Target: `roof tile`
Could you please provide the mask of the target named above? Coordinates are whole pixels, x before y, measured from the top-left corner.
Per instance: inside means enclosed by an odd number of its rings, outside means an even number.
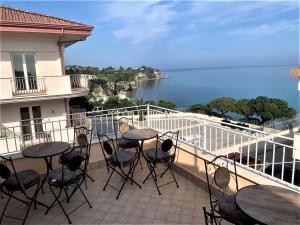
[[[61,18],[47,15],[38,13],[35,13],[23,10],[12,8],[5,6],[0,6],[0,21],[2,24],[5,23],[18,23],[35,24],[35,26],[48,26],[46,25],[54,26],[56,25],[62,27],[71,27],[75,29],[92,30],[94,26]]]

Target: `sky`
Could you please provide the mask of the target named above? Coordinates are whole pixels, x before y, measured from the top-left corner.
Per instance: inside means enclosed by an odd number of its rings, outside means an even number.
[[[299,1],[184,1],[161,1],[157,0],[147,1],[33,1],[20,1],[2,0],[2,4],[13,7],[60,17],[90,24],[95,27],[91,36],[83,42],[79,42],[67,48],[65,52],[66,65],[85,65],[102,67],[113,66],[137,66],[146,65],[161,69],[193,68],[231,66],[278,65],[300,65],[299,58]]]

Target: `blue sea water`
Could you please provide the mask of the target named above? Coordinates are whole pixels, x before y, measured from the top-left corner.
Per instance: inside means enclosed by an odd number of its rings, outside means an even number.
[[[297,90],[298,79],[289,75],[289,70],[292,66],[267,66],[265,67],[247,67],[206,69],[161,71],[163,75],[169,76],[167,79],[144,81],[140,82],[139,87],[136,91],[132,92],[129,97],[135,99],[154,100],[165,99],[176,103],[178,108],[184,108],[196,103],[207,103],[211,100],[223,96],[237,99],[248,98],[254,98],[258,96],[264,96],[278,98],[288,101],[289,105],[296,109],[299,114],[299,110],[300,100],[299,93]]]

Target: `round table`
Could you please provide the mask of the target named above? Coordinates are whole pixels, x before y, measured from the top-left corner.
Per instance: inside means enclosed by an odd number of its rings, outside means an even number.
[[[241,189],[236,193],[235,199],[236,203],[241,210],[246,214],[252,218],[263,224],[272,225],[281,225],[285,224],[292,225],[299,225],[300,217],[300,194],[287,189],[274,186],[266,185],[251,185],[253,186],[248,186]]]
[[[145,140],[148,140],[154,138],[158,136],[158,132],[152,129],[147,128],[145,129],[136,129],[132,130],[122,133],[122,138],[129,140],[132,140],[139,141],[139,152],[138,159],[134,167],[133,171],[135,171],[135,168],[138,163],[140,160],[140,154],[143,150],[143,145]]]
[[[51,171],[53,170],[52,165],[52,157],[58,155],[59,155],[70,149],[70,145],[68,143],[64,142],[45,142],[47,143],[42,143],[35,145],[29,147],[22,151],[23,156],[27,158],[28,158],[44,159],[47,168],[46,173],[46,174],[43,180],[42,181],[41,186],[42,188],[48,176],[50,169]]]
[[[122,133],[122,137],[125,139],[130,140],[135,140],[143,142],[146,140],[152,139],[158,135],[158,132],[152,129],[136,129]]]

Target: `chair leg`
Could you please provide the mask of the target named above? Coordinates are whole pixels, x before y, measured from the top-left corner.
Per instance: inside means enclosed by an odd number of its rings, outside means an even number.
[[[22,225],[24,225],[26,221],[30,210],[33,202],[34,201],[34,197],[33,200],[32,198],[30,202],[27,210],[24,218],[23,221]]]
[[[57,202],[65,215],[70,225],[72,222],[69,217],[62,205],[60,201],[59,200],[60,194],[61,196],[62,190],[63,189],[61,186],[58,196],[56,196],[54,191],[52,187],[51,186],[50,184],[50,189],[52,193],[55,198],[55,199],[52,203],[48,210],[46,211],[48,212],[51,206],[52,208],[55,202]]]
[[[164,175],[168,170],[168,168],[169,170],[171,166],[169,164],[168,166],[160,176],[162,178]]]
[[[176,184],[177,188],[179,188],[179,186],[174,174],[172,170],[172,164],[170,164],[170,168],[169,169]]]
[[[135,182],[133,180],[133,179],[129,176],[133,174],[132,171],[133,168],[135,168],[133,164],[133,166],[131,165],[130,164],[130,168],[127,174],[123,174],[122,172],[122,177],[125,175],[123,183],[120,189],[116,198],[117,200],[119,197],[119,196],[123,189],[125,185],[129,178],[131,181],[132,182],[136,183],[136,184],[141,187],[140,188],[142,187]]]
[[[51,204],[48,208],[45,213],[45,215],[47,215],[51,208],[54,206],[55,202],[56,202],[60,199],[58,199],[60,196],[62,192],[63,188],[61,188],[59,192],[58,197],[56,196],[50,185],[49,186],[52,193],[55,198]]]
[[[155,165],[151,165],[150,163],[147,163],[148,167],[150,171],[150,175],[151,175],[156,187],[159,194],[160,196],[161,194],[159,187],[157,183],[157,175],[155,169]],[[147,179],[143,180],[146,181],[146,180]],[[154,176],[153,174],[154,172]]]
[[[148,162],[147,165],[149,169],[150,172],[149,173],[145,179],[144,178],[143,185],[146,181],[147,180],[148,180],[151,175],[152,171],[150,166],[149,168]]]
[[[82,190],[80,186],[79,185],[79,189],[80,191],[84,197],[90,208],[92,208],[92,207],[89,201],[86,196]]]
[[[114,167],[113,170],[110,175],[103,189],[104,192],[112,176],[115,171],[116,167]]]
[[[6,203],[0,218],[0,225],[1,223],[2,220],[8,205],[11,199],[12,195],[13,194],[10,194],[8,199]]]

